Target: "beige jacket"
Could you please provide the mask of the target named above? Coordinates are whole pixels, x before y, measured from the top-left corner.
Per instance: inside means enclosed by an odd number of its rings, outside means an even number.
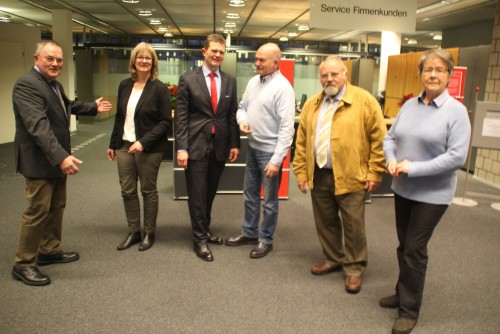
[[[335,183],[335,194],[339,195],[358,191],[364,188],[367,181],[380,182],[386,170],[383,149],[383,141],[387,130],[379,104],[371,94],[363,89],[347,83],[346,91],[334,115],[331,134],[331,152]],[[293,164],[293,170],[297,178],[297,182],[307,181],[309,189],[313,188],[314,183],[315,155],[315,140],[318,117],[324,97],[324,92],[317,94],[307,101],[302,110],[296,140],[296,145]]]

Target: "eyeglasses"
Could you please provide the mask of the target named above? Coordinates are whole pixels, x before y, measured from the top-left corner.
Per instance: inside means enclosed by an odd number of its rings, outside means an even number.
[[[136,60],[142,62],[146,62],[148,63],[152,61],[152,58],[148,57],[136,57]]]
[[[60,58],[49,56],[45,57],[42,57],[45,61],[49,63],[53,63],[55,60],[57,64],[62,64],[64,60],[62,59],[64,58]],[[40,57],[40,55],[38,54],[36,55]]]
[[[423,71],[424,74],[429,75],[433,73],[431,72],[435,72],[438,75],[442,75],[448,72],[448,70],[447,69],[438,67],[439,68],[435,68],[427,67],[429,68],[424,68]]]

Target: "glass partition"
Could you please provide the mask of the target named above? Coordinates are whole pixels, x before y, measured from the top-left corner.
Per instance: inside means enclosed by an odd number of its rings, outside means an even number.
[[[92,78],[95,96],[116,96],[119,82],[129,76],[128,66],[131,48],[103,47],[96,47],[91,49],[92,53],[93,74]],[[318,73],[320,62],[329,54],[316,54],[298,51],[296,52],[283,52],[282,57],[286,59],[291,59],[295,60],[294,75],[294,86],[297,104],[299,105],[304,95],[309,98],[321,90]],[[165,48],[154,45],[159,59],[159,80],[173,85],[177,85],[180,75],[202,65],[203,57],[200,49],[183,49]],[[245,50],[232,50],[228,48],[227,52],[237,52],[236,74],[238,89],[238,100],[240,100],[249,79],[255,75],[255,51]]]

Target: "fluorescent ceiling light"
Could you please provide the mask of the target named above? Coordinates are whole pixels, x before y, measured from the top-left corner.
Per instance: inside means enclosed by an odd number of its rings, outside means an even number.
[[[122,2],[136,4],[134,3],[139,3],[139,0],[122,0]]]
[[[443,1],[432,4],[428,6],[423,7],[419,9],[418,8],[416,14],[420,14],[424,12],[425,12],[442,7],[459,1],[461,0],[449,0],[447,1]]]
[[[161,25],[161,20],[159,19],[151,19],[150,22],[151,25]]]
[[[150,16],[152,15],[152,11],[150,10],[140,10],[138,15],[141,16]]]
[[[229,6],[236,7],[241,7],[245,6],[245,4],[244,0],[230,0],[229,2]]]
[[[307,26],[309,25],[299,25],[298,28],[299,31],[307,31],[311,29]]]
[[[237,13],[229,12],[231,13],[227,13],[226,17],[229,19],[239,19],[240,17],[241,16]]]
[[[173,37],[173,34],[169,32],[168,32],[164,34],[164,37]]]
[[[288,35],[288,37],[296,37],[298,35],[297,32],[289,32]]]
[[[438,34],[437,34],[433,36],[433,40],[442,40],[442,35]]]
[[[232,28],[236,27],[236,23],[234,22],[226,22],[225,25],[226,28]]]
[[[281,36],[279,39],[279,41],[285,42],[288,41],[288,37],[284,36]]]
[[[168,31],[168,28],[166,27],[159,27],[158,30],[158,32],[164,32]]]
[[[419,43],[416,41],[418,40],[413,39],[409,39],[407,43],[411,45]]]
[[[0,18],[0,22],[5,23],[11,22],[10,16],[8,15],[1,15]]]

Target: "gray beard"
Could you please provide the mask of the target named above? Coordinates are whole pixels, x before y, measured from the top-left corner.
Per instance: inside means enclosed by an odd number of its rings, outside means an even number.
[[[330,85],[332,86],[325,86],[324,89],[325,94],[329,96],[334,96],[338,94],[339,90],[337,86],[336,86]]]

